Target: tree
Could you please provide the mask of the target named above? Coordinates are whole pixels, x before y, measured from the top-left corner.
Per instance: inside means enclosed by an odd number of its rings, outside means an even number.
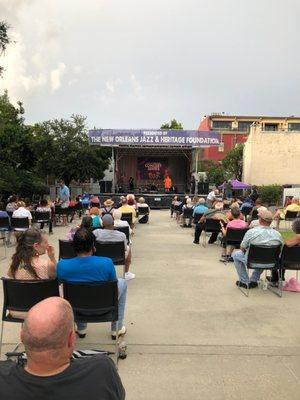
[[[72,115],[71,119],[50,120],[37,124],[33,127],[34,145],[37,160],[36,167],[36,172],[45,178],[50,177],[64,179],[68,185],[71,180],[82,181],[92,178],[99,180],[103,178],[104,170],[108,167],[110,154],[109,150],[95,146],[90,146],[87,133],[86,122],[86,118],[79,115]]]
[[[217,186],[218,186],[224,182],[225,178],[225,172],[222,166],[218,165],[214,165],[208,170],[207,175],[208,182],[213,183]]]
[[[237,146],[228,152],[226,156],[222,162],[222,165],[225,171],[227,176],[233,178],[240,180],[242,179],[243,165],[243,154],[244,144],[238,144]]]
[[[175,119],[173,119],[169,122],[171,123],[166,123],[162,124],[160,129],[171,130],[171,129],[182,130],[183,128],[182,124]]]
[[[2,21],[0,21],[0,56],[3,54],[6,49],[8,44],[10,43],[10,39],[8,35],[8,32],[9,26],[6,22]],[[3,67],[0,66],[0,76],[2,75],[3,71]]]

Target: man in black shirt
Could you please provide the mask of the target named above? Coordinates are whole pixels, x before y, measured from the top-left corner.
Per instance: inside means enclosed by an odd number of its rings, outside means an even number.
[[[65,400],[69,399],[76,400],[87,398],[91,400],[125,400],[125,391],[113,362],[109,357],[101,355],[74,360],[70,360],[75,346],[74,317],[70,304],[62,298],[56,297],[51,297],[37,304],[29,311],[21,332],[21,339],[24,344],[28,361],[24,368],[11,361],[0,362],[0,398],[7,400],[29,400],[38,399]]]

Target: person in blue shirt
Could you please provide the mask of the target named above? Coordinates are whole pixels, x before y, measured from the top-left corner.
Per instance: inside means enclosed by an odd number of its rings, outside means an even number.
[[[205,199],[204,198],[200,198],[197,205],[194,207],[193,216],[194,218],[197,215],[201,215],[205,214],[208,209],[208,208],[205,203]]]
[[[94,245],[95,238],[92,232],[85,229],[78,229],[75,234],[73,240],[74,249],[77,255],[77,257],[69,259],[63,259],[58,262],[57,267],[57,277],[59,281],[65,281],[71,283],[89,283],[102,282],[116,280],[117,277],[114,265],[111,258],[94,256],[93,254],[95,250]],[[118,328],[118,336],[126,334],[126,329],[123,323],[125,309],[127,290],[127,284],[125,279],[118,278],[118,285],[119,296],[118,311],[119,319],[117,322],[113,322],[111,327],[112,331],[111,334],[113,339],[116,339],[116,331]],[[77,328],[76,332],[80,338],[84,338],[86,335],[87,324],[76,320]]]
[[[59,185],[60,185],[59,194],[59,199],[61,208],[67,209],[69,207],[70,199],[70,191],[68,187],[65,184],[64,180],[60,180]],[[63,225],[66,226],[67,226],[67,215],[63,215]]]

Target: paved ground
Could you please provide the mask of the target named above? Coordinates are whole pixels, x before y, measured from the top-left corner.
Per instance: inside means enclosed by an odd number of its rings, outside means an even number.
[[[137,226],[133,241],[133,261],[132,270],[137,276],[135,280],[129,282],[126,316],[128,352],[128,359],[119,362],[119,370],[129,400],[146,399],[183,399],[281,399],[298,400],[300,391],[300,294],[285,292],[282,300],[268,291],[252,290],[249,298],[244,297],[235,286],[236,275],[232,264],[225,266],[219,262],[220,248],[216,245],[211,245],[206,248],[192,244],[192,230],[179,228],[166,211],[152,211],[150,224]],[[109,336],[109,326],[90,325],[87,338],[77,343],[83,348],[107,348],[111,343]],[[18,329],[15,324],[6,324],[5,349],[11,348],[18,338]],[[64,237],[65,228],[56,228],[50,242],[56,245],[58,237]],[[6,271],[7,261],[1,262],[1,273]]]

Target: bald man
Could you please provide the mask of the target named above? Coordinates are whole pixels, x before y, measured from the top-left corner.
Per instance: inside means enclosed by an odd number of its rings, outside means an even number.
[[[0,398],[7,400],[31,400],[35,399],[52,400],[58,399],[63,400],[81,400],[85,398],[93,399],[109,399],[114,400],[125,399],[125,391],[113,362],[109,357],[101,355],[74,360],[70,360],[75,346],[74,317],[70,304],[64,299],[57,297],[51,297],[35,305],[28,313],[21,332],[21,340],[24,345],[28,360],[24,368],[9,360],[0,362]]]

